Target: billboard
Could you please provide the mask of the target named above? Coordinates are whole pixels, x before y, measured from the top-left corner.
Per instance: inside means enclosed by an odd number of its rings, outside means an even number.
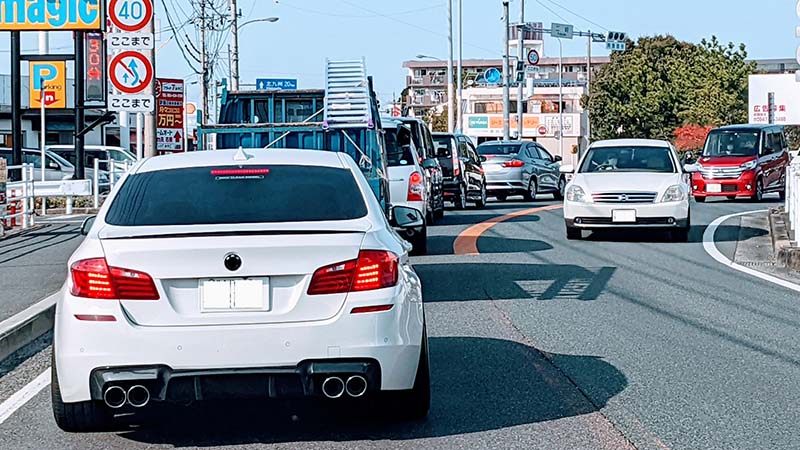
[[[155,93],[157,101],[156,107],[157,117],[157,150],[173,152],[184,151],[185,136],[184,125],[184,81],[179,79],[170,79],[158,78],[156,82],[156,88]]]
[[[775,98],[774,103],[775,123],[782,125],[800,125],[800,84],[796,80],[795,74],[763,74],[749,76],[749,102],[748,111],[749,123],[756,124],[768,124],[770,111],[769,104],[769,94],[774,92]]]
[[[30,84],[30,108],[35,109],[41,108],[42,93],[44,97],[45,108],[67,108],[66,73],[66,63],[63,61],[29,61]]]
[[[59,31],[82,30],[103,30],[105,0],[0,0],[0,31]]]

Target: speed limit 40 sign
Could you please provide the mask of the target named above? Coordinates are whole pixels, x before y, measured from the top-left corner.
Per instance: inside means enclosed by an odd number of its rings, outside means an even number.
[[[108,9],[109,18],[112,24],[121,31],[132,33],[147,31],[153,18],[153,0],[109,0]]]

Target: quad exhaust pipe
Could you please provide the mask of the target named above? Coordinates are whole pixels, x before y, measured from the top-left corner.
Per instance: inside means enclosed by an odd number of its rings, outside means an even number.
[[[361,375],[349,376],[346,381],[339,377],[329,377],[324,380],[322,386],[322,391],[325,397],[332,399],[336,399],[342,397],[345,393],[352,398],[357,398],[362,396],[366,393],[368,386],[367,380]]]
[[[141,385],[135,385],[126,390],[120,386],[112,386],[106,389],[103,395],[103,400],[106,406],[113,409],[117,409],[121,408],[127,404],[135,408],[141,408],[147,405],[150,400],[150,394],[148,389]]]
[[[112,386],[105,390],[103,397],[104,403],[110,408],[114,409],[118,409],[125,405],[127,401],[127,393],[122,387],[118,386]]]

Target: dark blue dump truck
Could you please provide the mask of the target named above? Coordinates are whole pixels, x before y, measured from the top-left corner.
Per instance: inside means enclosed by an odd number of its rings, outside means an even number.
[[[387,211],[390,205],[386,163],[386,152],[382,134],[378,104],[371,77],[367,76],[364,60],[337,61],[328,60],[326,66],[326,88],[303,90],[269,90],[225,92],[217,124],[201,126],[198,133],[207,137],[216,136],[216,149],[261,148],[267,151],[271,148],[289,148],[344,152],[351,156],[359,165],[378,199]]]

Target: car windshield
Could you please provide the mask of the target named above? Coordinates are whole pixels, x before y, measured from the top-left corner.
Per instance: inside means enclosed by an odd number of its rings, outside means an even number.
[[[522,144],[482,144],[477,147],[477,151],[479,155],[515,155],[519,153]]]
[[[580,169],[580,173],[615,172],[644,172],[675,173],[675,166],[670,155],[670,149],[665,147],[625,146],[617,147],[600,147],[590,149]]]
[[[744,156],[756,156],[758,152],[759,132],[755,131],[740,131],[714,130],[709,135],[706,141],[702,157]]]
[[[401,145],[398,141],[398,131],[393,129],[387,129],[384,135],[385,139],[387,155],[387,162],[389,167],[393,167],[413,165],[414,163],[411,146],[407,145]]]
[[[134,161],[135,157],[128,153],[121,150],[109,149],[109,154],[112,159],[118,162],[125,162]]]
[[[453,140],[451,136],[433,136],[434,145],[436,149],[436,153],[438,157],[452,157],[452,144]]]
[[[128,177],[110,206],[106,219],[107,224],[121,226],[166,226],[175,225],[302,222],[350,220],[366,216],[367,209],[363,196],[351,171],[339,168],[280,165],[265,167],[247,167],[246,171],[235,167],[192,167],[140,173]]]

